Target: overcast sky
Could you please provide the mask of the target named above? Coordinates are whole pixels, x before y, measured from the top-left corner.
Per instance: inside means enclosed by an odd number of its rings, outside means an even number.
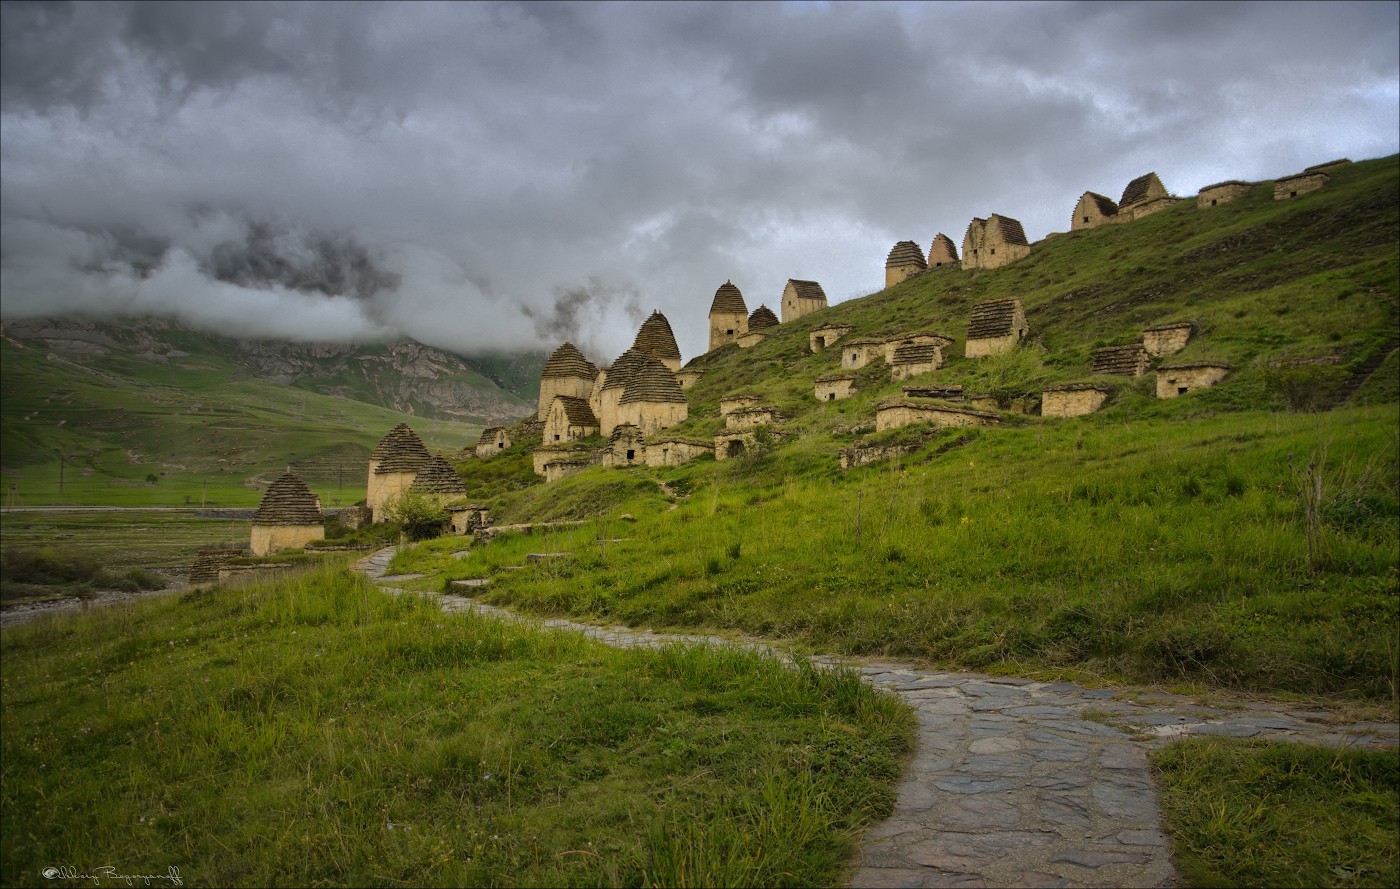
[[[400,334],[455,351],[553,346],[570,337],[596,360],[612,360],[653,307],[666,312],[687,360],[705,348],[707,311],[716,288],[731,278],[750,306],[776,308],[787,277],[817,279],[834,303],[880,289],[885,256],[896,240],[913,239],[925,250],[940,230],[960,244],[970,218],[995,212],[1021,219],[1031,240],[1067,229],[1073,204],[1086,189],[1118,198],[1129,179],[1152,170],[1179,196],[1221,179],[1269,179],[1344,155],[1358,160],[1396,153],[1400,126],[1400,3],[951,3],[541,4],[3,3],[0,11],[0,294],[5,318],[66,311],[167,313],[219,332],[310,339],[374,338]]]

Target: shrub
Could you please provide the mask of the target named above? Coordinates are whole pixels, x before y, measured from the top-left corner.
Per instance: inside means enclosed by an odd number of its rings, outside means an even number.
[[[1000,408],[1008,409],[1015,398],[1038,388],[1045,378],[1044,363],[1040,353],[1030,348],[1020,347],[1007,352],[981,359],[976,381],[997,403]]]
[[[1313,412],[1325,409],[1342,395],[1346,383],[1351,375],[1343,368],[1336,365],[1273,366],[1265,372],[1265,385],[1271,395],[1290,410],[1304,412]]]
[[[449,516],[445,509],[435,500],[427,495],[413,491],[406,491],[390,501],[385,510],[386,515],[390,521],[398,525],[406,536],[413,541],[425,540],[440,536],[449,520]]]

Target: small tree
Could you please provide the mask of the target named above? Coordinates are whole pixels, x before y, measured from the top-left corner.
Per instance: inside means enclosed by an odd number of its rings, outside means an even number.
[[[431,539],[442,535],[444,528],[450,520],[448,513],[434,498],[416,491],[405,491],[387,504],[385,510],[386,517],[392,522],[396,523],[410,540],[415,541]]]
[[[1293,411],[1312,412],[1325,410],[1337,401],[1343,394],[1350,375],[1345,368],[1335,365],[1320,365],[1282,366],[1270,368],[1265,372],[1265,384],[1271,394]]]

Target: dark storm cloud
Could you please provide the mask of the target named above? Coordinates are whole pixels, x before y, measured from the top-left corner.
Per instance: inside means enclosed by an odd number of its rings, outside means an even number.
[[[446,348],[546,346],[568,337],[604,361],[628,346],[646,310],[666,311],[688,356],[704,347],[704,314],[717,284],[732,278],[751,305],[774,304],[787,277],[815,277],[835,300],[877,289],[889,244],[910,237],[925,246],[940,229],[959,241],[970,217],[997,212],[1021,218],[1033,239],[1065,226],[1073,203],[1086,188],[1116,196],[1130,178],[1153,169],[1180,195],[1222,178],[1270,178],[1334,156],[1373,157],[1397,150],[1397,4],[546,4],[0,3],[0,102],[3,118],[0,260],[5,313],[159,310],[242,333],[366,337],[403,333]]]

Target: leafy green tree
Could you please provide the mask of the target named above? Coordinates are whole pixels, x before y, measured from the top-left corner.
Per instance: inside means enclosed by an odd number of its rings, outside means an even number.
[[[450,519],[449,514],[434,498],[416,491],[405,491],[387,504],[385,514],[389,521],[398,524],[405,535],[412,541],[426,540],[441,536]]]

